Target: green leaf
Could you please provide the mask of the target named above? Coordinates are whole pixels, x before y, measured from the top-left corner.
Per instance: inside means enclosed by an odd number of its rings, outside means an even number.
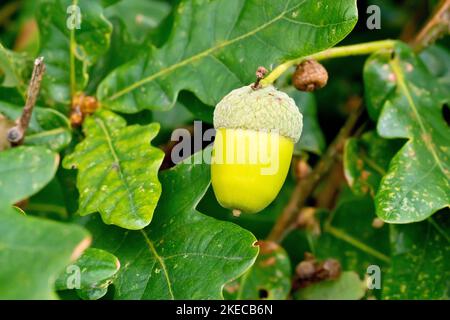
[[[163,171],[160,176],[163,190],[153,221],[147,228],[137,231],[127,231],[116,227],[103,225],[96,217],[92,216],[86,226],[94,234],[94,246],[109,251],[118,257],[122,266],[114,283],[115,289],[115,299],[222,299],[222,288],[224,284],[243,274],[254,262],[259,250],[254,246],[255,238],[251,233],[231,223],[219,221],[194,210],[210,183],[210,167],[206,164],[188,164],[192,157],[169,170]],[[202,155],[209,157],[211,150],[207,149]]]
[[[81,256],[78,260],[66,267],[66,270],[60,274],[55,284],[56,290],[60,290],[77,289],[77,292],[81,298],[88,300],[95,300],[103,297],[106,293],[109,285],[120,268],[120,263],[118,259],[110,253],[103,250],[92,248],[88,248]]]
[[[368,266],[373,265],[386,266],[389,262],[389,231],[386,225],[379,227],[373,226],[373,222],[376,217],[375,215],[373,201],[369,195],[362,197],[356,196],[347,191],[342,194],[339,202],[335,210],[329,215],[324,217],[322,234],[313,238],[312,249],[314,255],[320,259],[335,258],[340,262],[343,270],[352,270],[356,272],[361,276],[366,274]]]
[[[158,180],[157,173],[165,154],[161,150],[150,145],[151,140],[155,137],[159,129],[159,125],[155,123],[145,126],[135,125],[127,126],[124,119],[107,110],[101,110],[84,120],[83,131],[86,136],[85,140],[77,145],[73,153],[65,157],[62,165],[66,168],[78,169],[77,185],[80,195],[78,214],[83,215],[99,212],[105,224],[114,224],[121,227],[134,230],[141,229],[149,224],[152,219],[153,213],[161,193],[161,186]]]
[[[325,139],[318,122],[317,113],[317,108],[315,96],[311,93],[301,92],[291,86],[290,89],[284,91],[294,99],[299,109],[303,116],[303,121],[304,125],[300,139],[296,144],[294,148],[295,153],[299,154],[303,151],[307,151],[320,154],[325,150]]]
[[[358,195],[363,195],[369,193],[373,198],[378,189],[381,179],[387,172],[390,161],[400,148],[402,144],[401,141],[384,139],[378,136],[377,132],[371,131],[362,135],[362,138],[351,138],[347,140],[344,149],[344,172],[348,183],[353,192]]]
[[[88,69],[108,48],[112,27],[105,17],[99,0],[41,0],[37,14],[37,18],[40,34],[40,55],[45,57],[46,73],[43,79],[41,90],[47,105],[53,105],[57,103],[69,104],[74,93],[83,90],[88,81]],[[77,13],[71,10],[66,12],[71,5],[77,5],[82,18],[78,28],[68,29],[68,23],[76,21]]]
[[[33,64],[32,59],[25,53],[14,52],[7,49],[0,43],[0,85],[6,87],[17,87],[17,89],[24,97],[26,91]]]
[[[56,177],[49,182],[43,189],[28,199],[25,208],[28,214],[40,217],[63,221],[68,220],[69,216],[68,209],[67,211],[66,206],[61,185]]]
[[[428,69],[433,76],[437,77],[442,86],[446,87],[450,87],[450,53],[443,47],[437,45],[433,45],[423,50],[420,54],[421,59]]]
[[[13,148],[0,152],[0,202],[2,205],[7,204],[13,204],[30,196],[36,193],[52,180],[56,172],[59,161],[59,155],[54,153],[43,147],[31,147],[22,146]]]
[[[404,225],[391,225],[391,239],[392,265],[383,280],[383,299],[448,299],[450,295],[449,289],[450,285],[450,221],[448,212],[436,215],[423,222]]]
[[[266,208],[257,214],[243,214],[238,217],[233,216],[232,210],[224,208],[218,203],[211,186],[198,205],[198,209],[202,212],[208,212],[209,215],[218,219],[232,222],[251,232],[259,239],[265,239],[271,230],[277,218],[281,213],[289,200],[295,185],[295,181],[291,175],[288,176],[282,188],[274,201]]]
[[[376,211],[378,216],[386,222],[397,223],[406,223],[424,220],[440,209],[450,205],[450,129],[444,119],[442,112],[444,96],[447,102],[450,97],[447,90],[441,87],[437,81],[429,73],[407,45],[397,43],[394,54],[382,51],[376,54],[369,60],[368,64],[373,64],[372,68],[377,69],[379,77],[376,81],[383,79],[390,81],[390,87],[378,120],[377,129],[379,136],[386,138],[405,138],[409,140],[392,159],[387,174],[383,177],[376,198]],[[386,88],[375,88],[381,92]]]
[[[185,90],[193,92],[205,104],[214,105],[227,93],[232,89],[254,81],[254,73],[258,66],[270,66],[294,57],[306,56],[334,45],[344,38],[353,28],[357,20],[356,4],[354,0],[317,0],[263,1],[221,0],[210,2],[195,0],[185,0],[178,5],[174,19],[173,30],[166,43],[160,48],[154,48],[144,55],[112,72],[100,85],[97,92],[98,99],[108,108],[127,113],[133,113],[144,109],[167,110],[173,106],[180,91]]]
[[[71,142],[72,136],[71,126],[69,121],[65,116],[54,109],[34,107],[29,126],[27,130],[24,142],[25,145],[43,145],[54,151],[60,151],[64,148]],[[13,120],[18,119],[21,115],[22,111],[21,107],[0,101],[0,113]]]
[[[377,121],[380,115],[383,106],[389,98],[395,94],[395,82],[393,73],[386,71],[389,69],[388,64],[390,51],[383,51],[382,54],[378,53],[371,55],[366,61],[363,72],[364,84],[365,100],[369,116],[375,121]]]
[[[148,50],[149,49],[145,46],[132,40],[127,30],[126,25],[123,21],[114,17],[109,18],[109,19],[113,27],[113,31],[111,35],[109,50],[99,58],[90,70],[89,83],[85,90],[90,94],[95,93],[98,85],[108,74],[116,68],[134,59],[139,55],[141,51]]]
[[[298,290],[294,295],[296,299],[303,300],[358,300],[364,297],[365,293],[365,283],[359,278],[358,274],[352,271],[346,271],[341,273],[338,279],[332,280],[327,280],[319,282]]]
[[[144,1],[140,0],[123,0],[105,9],[105,16],[109,19],[116,17],[121,19],[125,23],[130,34],[135,41],[142,42],[149,33],[151,31],[157,27],[160,23],[170,12],[170,5],[164,2],[151,0]]]
[[[79,226],[59,223],[37,218],[23,216],[10,207],[2,207],[0,211],[0,299],[57,299],[53,286],[58,275],[66,265],[77,258],[90,243],[90,238],[87,232]]]
[[[288,255],[284,249],[275,242],[259,241],[260,252],[254,265],[240,278],[226,285],[224,289],[224,294],[227,299],[240,300],[257,300],[261,299],[274,300],[283,300],[288,297],[291,287],[291,267]]]

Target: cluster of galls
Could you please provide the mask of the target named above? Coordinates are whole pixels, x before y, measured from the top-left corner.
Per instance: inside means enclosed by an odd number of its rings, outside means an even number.
[[[306,287],[310,285],[321,281],[328,280],[336,279],[340,276],[341,272],[341,266],[339,262],[335,259],[327,259],[323,261],[317,261],[315,257],[310,253],[306,252],[304,255],[304,260],[299,263],[296,268],[296,272],[293,283],[293,290]]]

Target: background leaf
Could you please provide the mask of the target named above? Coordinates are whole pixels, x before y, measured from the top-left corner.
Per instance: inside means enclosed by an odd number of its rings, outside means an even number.
[[[114,18],[116,17],[121,19],[126,25],[127,30],[134,41],[142,43],[152,30],[154,30],[160,23],[170,12],[170,4],[165,2],[160,1],[148,0],[144,1],[140,0],[121,0],[105,9],[105,14],[108,19]]]
[[[450,52],[440,45],[434,45],[427,48],[421,52],[419,56],[426,66],[432,75],[438,78],[438,80],[444,88],[450,86]]]
[[[281,2],[268,0],[262,1],[226,0],[207,2],[186,0],[181,2],[176,9],[172,32],[167,42],[161,48],[150,50],[147,56],[143,56],[113,71],[100,85],[97,92],[98,99],[107,107],[117,111],[132,113],[146,108],[160,110],[172,108],[179,92],[183,90],[191,91],[205,104],[214,105],[228,92],[232,89],[254,81],[254,73],[258,66],[263,65],[269,68],[271,64],[280,62],[289,58],[307,55],[327,48],[335,44],[351,31],[357,20],[356,6],[354,0],[294,0]],[[289,27],[290,33],[284,32]],[[286,35],[279,37],[282,32]]]
[[[359,197],[348,193],[348,191],[341,194],[341,198],[335,210],[329,215],[323,218],[322,234],[314,238],[312,249],[314,255],[320,259],[335,258],[340,262],[343,270],[352,270],[356,272],[361,276],[366,275],[368,265],[377,265],[381,267],[389,264],[389,231],[387,225],[377,226],[372,225],[376,217],[374,211],[373,201],[369,195],[363,197]]]
[[[404,225],[390,225],[391,237],[392,266],[385,275],[383,282],[383,299],[449,299],[450,277],[450,221],[448,211],[434,216],[423,222]]]
[[[70,216],[65,203],[63,194],[64,195],[62,187],[56,176],[44,187],[44,188],[34,195],[30,197],[26,203],[21,206],[26,210],[28,215],[31,215],[61,221],[67,221]]]
[[[298,290],[294,295],[296,299],[303,300],[358,300],[365,296],[365,283],[359,278],[358,274],[352,271],[343,271],[337,280],[327,280],[312,284],[309,286]]]
[[[76,261],[68,266],[65,271],[60,274],[55,284],[56,290],[61,290],[74,289],[71,287],[73,284],[71,279],[75,274],[74,267],[78,267],[80,279],[80,286],[77,290],[78,295],[82,298],[88,300],[95,300],[103,297],[106,293],[109,285],[120,268],[120,262],[115,256],[110,253],[103,250],[92,248],[88,248]]]
[[[25,53],[14,52],[7,49],[0,43],[0,85],[6,87],[17,87],[17,89],[24,97],[33,65],[32,59]]]
[[[378,192],[376,196],[376,211],[378,216],[385,221],[393,223],[406,223],[424,220],[438,210],[450,205],[450,139],[450,129],[443,118],[442,109],[444,95],[448,101],[450,96],[427,71],[408,46],[398,43],[393,54],[389,52],[379,52],[371,60],[380,75],[379,81],[386,78],[390,79],[391,85],[390,92],[385,100],[377,125],[377,130],[380,136],[387,138],[407,138],[408,141],[395,156],[391,162],[388,172],[383,178]],[[376,88],[381,92],[383,88]]]
[[[88,68],[108,49],[110,36],[112,28],[110,24],[103,15],[103,8],[98,0],[77,0],[76,5],[80,8],[81,18],[80,28],[71,30],[67,26],[68,20],[73,14],[67,14],[67,8],[76,2],[70,0],[41,0],[36,17],[38,23],[40,35],[40,55],[45,57],[46,73],[42,82],[41,93],[46,105],[54,105],[58,103],[68,105],[76,91],[82,91],[88,82]]]
[[[390,161],[400,148],[402,144],[402,141],[382,139],[377,133],[372,130],[363,134],[361,138],[351,138],[347,140],[344,149],[344,168],[345,176],[350,187],[355,194],[362,195],[369,193],[373,198],[378,189],[381,179],[387,172]]]
[[[150,141],[155,137],[159,129],[159,125],[155,123],[145,126],[135,125],[127,127],[124,119],[109,111],[101,110],[84,121],[83,130],[86,136],[85,140],[77,145],[73,153],[65,157],[62,165],[66,168],[79,169],[77,180],[77,187],[80,193],[79,207],[78,212],[81,216],[99,211],[104,222],[108,224],[114,224],[129,229],[141,229],[150,223],[161,192],[161,186],[158,180],[157,174],[164,156],[162,151],[150,145]]]
[[[54,151],[59,151],[68,146],[72,138],[72,130],[69,121],[65,116],[54,109],[34,107],[29,126],[27,130],[24,142],[25,145],[43,145]],[[21,107],[0,101],[0,113],[12,120],[20,118],[22,111]]]
[[[259,241],[260,252],[254,265],[242,276],[238,279],[226,285],[224,289],[224,294],[227,299],[240,300],[257,300],[261,299],[276,300],[283,300],[288,297],[291,287],[291,267],[288,255],[282,247],[273,242],[263,241]]]
[[[44,187],[54,176],[56,172],[59,160],[58,155],[43,147],[31,147],[21,146],[0,152],[0,202],[2,206],[8,204],[13,204],[32,195]]]
[[[24,216],[9,207],[2,206],[0,210],[0,299],[57,299],[53,286],[58,275],[69,262],[76,259],[90,243],[90,238],[87,232],[78,226],[65,224]]]
[[[186,162],[179,164],[172,169],[162,172],[160,177],[163,188],[163,193],[157,207],[153,221],[147,228],[137,231],[128,231],[115,227],[103,225],[96,217],[91,217],[86,226],[94,234],[94,245],[110,252],[117,256],[123,265],[114,283],[115,288],[114,299],[222,299],[222,288],[224,284],[243,274],[255,261],[259,249],[253,245],[256,240],[251,233],[231,223],[220,221],[199,213],[195,208],[210,183],[210,167],[206,164],[190,164]],[[212,150],[208,149],[204,153],[207,157]],[[202,151],[195,156],[202,156]]]

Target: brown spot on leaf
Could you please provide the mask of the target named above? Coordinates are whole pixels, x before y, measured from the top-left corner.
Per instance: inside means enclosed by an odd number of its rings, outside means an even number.
[[[239,290],[240,286],[241,285],[237,282],[233,282],[233,283],[228,284],[224,287],[225,291],[226,291],[231,294],[237,292]]]
[[[413,67],[411,63],[406,63],[405,68],[407,72],[412,72],[414,68]]]
[[[267,259],[263,260],[259,263],[261,267],[266,267],[273,266],[276,262],[276,258],[273,256]]]
[[[423,133],[422,136],[422,138],[425,143],[425,144],[429,145],[428,144],[432,143],[432,139],[430,134],[426,133]]]
[[[389,73],[388,77],[388,81],[395,83],[397,80],[396,75],[393,73]]]

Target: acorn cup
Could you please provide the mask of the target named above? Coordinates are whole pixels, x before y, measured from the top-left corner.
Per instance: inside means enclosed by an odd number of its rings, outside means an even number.
[[[248,213],[257,213],[269,205],[277,196],[286,178],[289,169],[295,143],[299,140],[302,129],[302,116],[293,99],[283,92],[279,91],[270,85],[262,88],[256,88],[252,86],[246,86],[232,91],[217,104],[214,113],[214,126],[217,131],[212,156],[211,172],[213,189],[218,201],[223,207],[232,209],[234,214],[238,216],[241,212]]]

